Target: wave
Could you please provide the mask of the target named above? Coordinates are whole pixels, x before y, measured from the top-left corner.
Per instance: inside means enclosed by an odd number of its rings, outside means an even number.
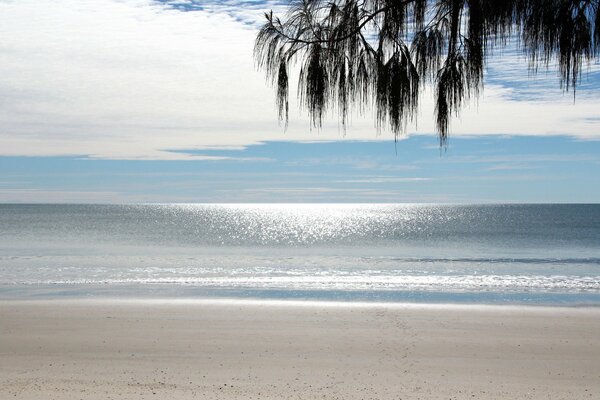
[[[153,285],[159,284],[176,285],[188,285],[205,287],[294,290],[368,290],[372,291],[391,290],[463,292],[506,291],[513,292],[536,291],[579,292],[600,292],[600,276],[579,276],[557,275],[550,276],[480,275],[461,275],[455,276],[441,275],[367,276],[363,275],[337,276],[231,276],[163,278],[96,279],[50,280],[42,282],[12,282],[18,285],[34,285],[38,284],[53,285],[122,285],[126,284]]]

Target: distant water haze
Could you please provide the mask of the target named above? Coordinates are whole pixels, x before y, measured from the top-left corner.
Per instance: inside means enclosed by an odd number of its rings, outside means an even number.
[[[140,296],[221,297],[496,303],[533,303],[600,304],[600,205],[427,205],[395,204],[166,204],[162,205],[0,205],[0,297],[63,296]]]

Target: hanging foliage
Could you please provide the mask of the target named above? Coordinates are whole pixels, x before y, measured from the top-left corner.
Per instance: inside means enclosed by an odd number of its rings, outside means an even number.
[[[255,59],[276,87],[277,107],[280,119],[287,122],[290,65],[300,63],[299,92],[302,106],[309,112],[313,126],[321,126],[326,111],[336,109],[344,125],[354,105],[361,110],[373,105],[378,126],[389,126],[396,136],[402,134],[406,128],[406,123],[417,115],[419,94],[426,85],[433,85],[436,103],[435,118],[439,136],[443,145],[448,135],[451,117],[459,113],[464,102],[479,95],[482,88],[486,59],[493,49],[516,41],[529,60],[529,68],[534,72],[541,66],[547,67],[551,61],[557,60],[561,88],[574,91],[580,78],[583,63],[593,62],[600,54],[600,20],[598,11],[600,0],[294,0],[290,4],[286,17],[282,20],[270,13],[266,14],[266,22],[256,37]]]

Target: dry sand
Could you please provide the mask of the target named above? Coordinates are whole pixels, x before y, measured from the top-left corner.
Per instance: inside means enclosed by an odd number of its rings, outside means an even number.
[[[600,399],[600,309],[442,306],[345,306],[258,304],[237,302],[81,301],[0,301],[0,399],[421,399]]]

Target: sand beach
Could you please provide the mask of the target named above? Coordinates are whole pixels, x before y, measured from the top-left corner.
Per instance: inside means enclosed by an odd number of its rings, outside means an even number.
[[[11,399],[321,399],[598,399],[600,394],[600,308],[575,308],[445,305],[403,305],[197,300],[34,300],[36,301],[0,301],[0,399]]]

